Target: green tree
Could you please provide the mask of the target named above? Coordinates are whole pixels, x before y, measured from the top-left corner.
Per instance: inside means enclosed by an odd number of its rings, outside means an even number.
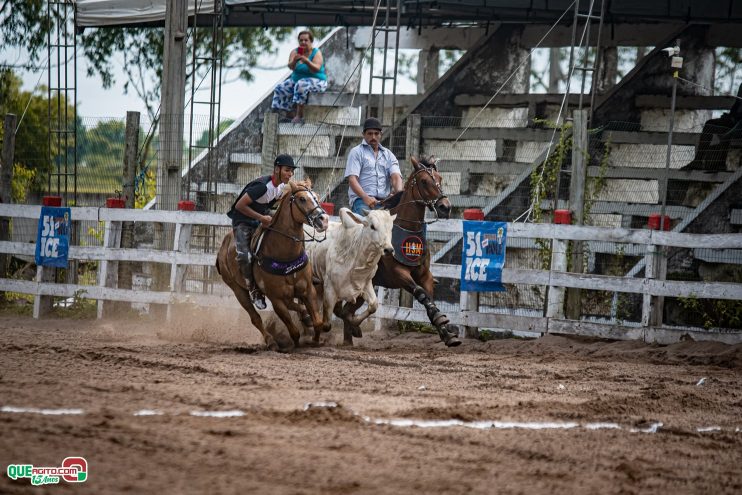
[[[103,192],[111,195],[122,189],[123,160],[125,143],[125,122],[118,120],[101,120],[94,127],[85,129],[78,128],[78,192]]]
[[[123,27],[119,28],[87,28],[77,37],[78,51],[88,60],[88,76],[100,75],[104,88],[110,88],[115,82],[115,69],[122,59],[125,76],[124,91],[133,91],[145,104],[150,118],[154,120],[158,108],[164,46],[163,45],[163,27]],[[30,64],[37,64],[46,48],[47,34],[56,30],[52,22],[47,21],[47,2],[43,0],[28,0],[12,3],[7,0],[0,0],[0,33],[5,49],[20,48],[27,52]],[[224,33],[224,69],[228,71],[234,69],[239,72],[239,77],[247,81],[252,79],[251,69],[256,65],[260,56],[267,54],[275,54],[275,43],[282,41],[293,32],[293,28],[225,28]],[[210,79],[207,75],[209,68],[204,62],[194,68],[191,64],[192,45],[195,39],[198,60],[211,55],[212,33],[210,29],[198,29],[195,36],[189,35],[188,44],[189,61],[188,74],[198,85]]]
[[[200,148],[206,147],[208,144],[208,129],[204,130],[194,144]],[[219,127],[219,131],[220,135],[223,135],[224,131],[235,121],[232,119],[225,119],[220,122]]]
[[[46,89],[42,87],[33,92],[21,91],[21,79],[10,70],[0,70],[0,115],[12,113],[17,115],[20,123],[16,136],[15,147],[15,164],[33,173],[29,186],[30,190],[36,192],[46,191],[49,171],[51,167],[49,161],[49,146],[54,155],[63,155],[74,150],[75,142],[71,139],[49,141],[49,108]],[[57,114],[60,110],[64,112],[65,101],[63,97],[54,97],[51,103],[52,115],[52,121],[56,121]],[[67,106],[67,115],[72,116],[74,112],[72,108]]]

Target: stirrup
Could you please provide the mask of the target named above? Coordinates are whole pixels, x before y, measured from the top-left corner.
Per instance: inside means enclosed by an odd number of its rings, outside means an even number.
[[[249,294],[252,302],[256,309],[263,310],[267,308],[267,306],[264,295],[260,290],[256,288],[249,291]]]

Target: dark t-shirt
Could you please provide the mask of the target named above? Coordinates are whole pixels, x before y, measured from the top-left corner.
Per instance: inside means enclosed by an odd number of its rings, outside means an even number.
[[[250,208],[262,215],[266,215],[274,205],[279,200],[285,184],[281,183],[277,186],[273,185],[271,176],[264,176],[254,180],[246,185],[238,196],[227,214],[232,220],[233,226],[241,223],[245,223],[257,227],[260,222],[244,215],[235,208],[238,201],[246,194],[250,197],[251,201]]]

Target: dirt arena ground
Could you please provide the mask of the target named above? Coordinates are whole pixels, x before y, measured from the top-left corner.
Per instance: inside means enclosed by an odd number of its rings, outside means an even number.
[[[433,335],[367,330],[355,348],[337,347],[334,342],[284,355],[260,349],[258,332],[247,327],[245,318],[221,313],[198,312],[181,316],[168,326],[143,319],[88,321],[0,317],[0,493],[208,493],[365,494],[436,493],[742,493],[742,347],[692,341],[664,347],[634,342],[609,342],[549,336],[536,340],[465,341],[459,348],[447,349]],[[84,456],[90,464],[86,483],[32,486],[28,479],[10,480],[5,472],[9,463],[56,467],[67,456]],[[65,408],[78,414],[45,414]],[[228,417],[203,416],[216,411]]]

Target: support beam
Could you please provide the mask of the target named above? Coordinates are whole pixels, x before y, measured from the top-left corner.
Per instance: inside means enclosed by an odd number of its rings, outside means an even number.
[[[435,48],[434,48],[420,50],[418,59],[417,70],[417,94],[424,94],[437,80],[439,76],[439,50]]]
[[[116,288],[118,280],[118,266],[120,262],[115,261],[101,260],[98,272],[98,287]],[[105,229],[103,247],[107,249],[118,249],[121,245],[122,222],[118,221],[108,221],[105,225]],[[97,307],[97,318],[99,319],[110,315],[113,310],[113,303],[102,300],[98,300]]]
[[[3,146],[0,164],[0,203],[8,204],[12,202],[12,185],[14,161],[15,135],[17,116],[13,114],[6,114],[4,120]],[[0,241],[6,241],[10,239],[9,224],[9,219],[3,216],[0,220]],[[0,277],[6,277],[10,257],[4,254],[0,256]]]
[[[135,183],[139,144],[139,134],[140,112],[127,112],[125,138],[125,140],[122,193],[125,200],[125,208],[132,209],[135,207]],[[118,269],[118,287],[122,289],[131,289],[132,285],[132,268],[130,263],[126,262],[120,262]],[[121,248],[134,248],[134,222],[122,222]]]
[[[585,156],[588,152],[587,126],[588,110],[574,110],[573,117],[572,168],[570,181],[569,198],[570,209],[574,225],[582,225],[584,214],[584,200],[586,169]],[[567,291],[566,317],[570,319],[579,319],[581,310],[579,289],[571,288]],[[579,240],[572,243],[571,264],[571,271],[575,273],[582,273],[584,260],[583,253],[583,245]]]
[[[269,175],[272,173],[274,160],[277,153],[278,143],[278,113],[269,112],[264,115],[262,130],[262,134],[263,138],[261,150],[261,175]]]
[[[164,48],[161,105],[160,134],[160,145],[156,202],[159,210],[175,210],[181,189],[180,179],[181,175],[183,146],[186,70],[187,0],[166,0],[166,18],[164,36]],[[155,224],[155,246],[159,249],[165,250],[169,248],[173,231],[171,225]],[[168,265],[155,265],[153,270],[155,290],[164,290],[168,286]],[[153,305],[153,312],[158,316],[164,316],[164,308]]]
[[[164,53],[162,83],[160,133],[160,166],[158,172],[159,181],[157,195],[158,210],[175,210],[180,192],[180,172],[182,164],[185,96],[186,66],[187,0],[167,0],[164,40]]]

